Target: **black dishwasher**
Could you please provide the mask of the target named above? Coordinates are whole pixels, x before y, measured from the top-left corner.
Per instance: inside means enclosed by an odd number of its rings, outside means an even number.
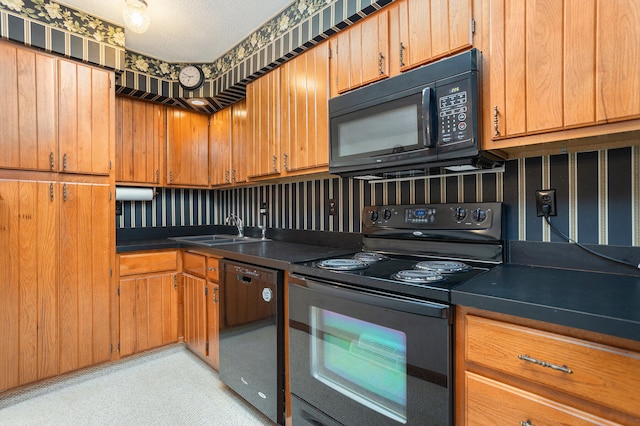
[[[219,325],[219,373],[221,380],[238,394],[276,423],[284,425],[284,328],[283,323],[284,307],[282,298],[283,272],[224,259],[220,261],[221,278],[220,293],[221,299]]]

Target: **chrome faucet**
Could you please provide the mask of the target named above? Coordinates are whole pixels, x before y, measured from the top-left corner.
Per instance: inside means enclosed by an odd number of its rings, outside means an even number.
[[[227,224],[232,224],[236,226],[238,230],[238,237],[244,237],[243,225],[243,221],[242,220],[239,216],[234,213],[231,213],[230,215],[226,217],[225,222]]]

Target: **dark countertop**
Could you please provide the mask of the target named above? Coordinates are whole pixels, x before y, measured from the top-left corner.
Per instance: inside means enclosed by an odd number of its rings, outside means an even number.
[[[640,341],[640,277],[636,276],[612,274],[513,264],[503,264],[469,280],[454,289],[451,296],[452,303],[567,326]]]
[[[182,243],[168,238],[172,236],[185,235],[202,235],[216,233],[232,233],[236,227],[212,226],[201,226],[203,227],[129,230],[123,230],[117,235],[116,252],[122,253],[147,250],[172,249],[186,249],[262,266],[285,270],[293,263],[303,262],[330,256],[341,256],[361,250],[361,240],[359,234],[307,231],[268,230],[267,236],[272,240],[244,243],[219,245],[212,247]],[[305,241],[304,245],[295,241]]]
[[[263,242],[256,242],[236,244],[220,245],[213,247],[205,247],[193,245],[182,244],[182,248],[218,256],[239,261],[282,270],[287,270],[292,263],[302,262],[322,258],[329,256],[340,256],[354,252],[350,249],[336,248],[280,241],[265,241]]]

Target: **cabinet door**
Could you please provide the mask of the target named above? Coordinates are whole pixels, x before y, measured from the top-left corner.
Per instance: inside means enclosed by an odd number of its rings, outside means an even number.
[[[178,300],[177,273],[170,273],[136,278],[120,279],[120,356],[125,356],[149,349],[157,347],[177,341],[177,304]]]
[[[59,310],[60,368],[61,373],[109,360],[110,356],[110,305],[109,288],[111,264],[111,257],[114,249],[110,230],[114,227],[110,203],[110,189],[109,185],[62,182],[61,186],[60,217],[60,257]]]
[[[108,174],[110,169],[109,165],[110,143],[113,134],[110,128],[111,120],[112,93],[110,72],[65,60],[58,60],[58,71],[59,149],[61,158],[59,166],[60,171],[72,173],[101,174]]]
[[[207,340],[209,344],[208,348],[207,359],[210,365],[217,370],[219,369],[219,286],[217,282],[208,281],[207,308]]]
[[[640,116],[640,56],[640,2],[633,0],[614,0],[612,1],[599,1],[597,9],[596,67],[597,122],[605,122],[636,117]],[[583,6],[575,13],[583,13]]]
[[[280,68],[276,69],[248,84],[247,89],[247,111],[249,124],[251,131],[252,146],[248,173],[248,177],[259,177],[276,175],[280,173],[280,126],[280,92],[279,88],[280,78]]]
[[[548,0],[499,0],[489,2],[490,28],[489,64],[490,72],[490,104],[493,114],[486,123],[494,140],[552,132],[573,128],[636,118],[640,117],[640,99],[635,95],[640,89],[640,6],[637,2],[625,0],[603,2],[570,0],[563,2]],[[514,140],[487,147],[507,147],[528,143]],[[596,136],[597,130],[593,129],[587,134]],[[538,137],[533,143],[544,141]]]
[[[207,302],[205,293],[206,289],[206,283],[205,279],[197,277],[187,274],[183,274],[184,296],[184,334],[185,342],[191,350],[203,358],[206,357],[207,327]]]
[[[58,282],[57,278],[58,234],[58,184],[53,182],[19,181],[0,181],[0,272],[0,292],[2,299],[0,313],[0,379],[0,391],[59,374],[59,342],[57,330],[58,318]]]
[[[209,179],[208,150],[208,115],[174,108],[169,108],[167,114],[168,125],[167,146],[167,164],[168,184],[173,185],[198,186],[207,186]]]
[[[2,134],[0,141],[0,167],[40,170],[55,170],[57,158],[57,135],[56,94],[57,72],[56,59],[33,51],[16,47],[4,42],[0,42],[0,91],[3,95],[2,106],[3,110],[0,116],[0,127]]]
[[[211,182],[212,185],[231,184],[231,169],[230,171],[232,148],[232,107],[227,107],[211,115],[210,119],[209,136],[209,155]]]
[[[384,78],[389,77],[389,18],[387,10],[383,10],[355,25],[338,33],[333,48],[334,52],[333,59],[337,62],[333,68],[337,73],[335,80],[337,87],[337,92],[341,93]]]
[[[281,142],[283,162],[283,169],[287,172],[293,172],[328,165],[328,57],[327,44],[322,44],[300,55],[283,65],[281,71]]]
[[[545,398],[540,396],[470,372],[464,372],[466,388],[465,396],[467,425],[481,425],[495,424],[505,425],[510,424],[519,425],[611,425],[618,424]]]
[[[246,98],[232,105],[232,143],[231,166],[231,178],[233,183],[241,183],[247,181],[247,172],[251,150],[249,146],[250,141],[248,135],[247,112],[247,107]]]
[[[116,160],[115,173],[117,182],[144,184],[161,184],[160,169],[160,161],[166,141],[166,107],[160,105],[119,97],[116,100]]]
[[[390,25],[389,36],[390,74],[395,75],[402,71],[439,59],[471,47],[472,43],[471,23],[472,19],[472,0],[402,0],[394,3],[389,9]]]

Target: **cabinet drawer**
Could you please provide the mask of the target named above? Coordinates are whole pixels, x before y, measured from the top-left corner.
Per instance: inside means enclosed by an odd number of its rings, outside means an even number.
[[[176,271],[178,267],[178,252],[174,250],[175,251],[149,252],[129,254],[123,254],[119,255],[119,264],[120,276],[170,271]]]
[[[470,315],[466,315],[466,326],[465,359],[470,362],[564,392],[636,416],[640,415],[640,395],[637,391],[637,385],[640,381],[640,354],[565,336]]]
[[[207,262],[206,278],[211,281],[218,282],[219,278],[219,259],[212,257],[207,257]]]
[[[467,371],[465,375],[466,399],[466,413],[467,425],[572,425],[576,426],[585,425],[612,425],[617,424],[542,397],[485,377]]]
[[[183,271],[202,278],[205,278],[206,262],[206,257],[203,255],[190,252],[183,252]]]

